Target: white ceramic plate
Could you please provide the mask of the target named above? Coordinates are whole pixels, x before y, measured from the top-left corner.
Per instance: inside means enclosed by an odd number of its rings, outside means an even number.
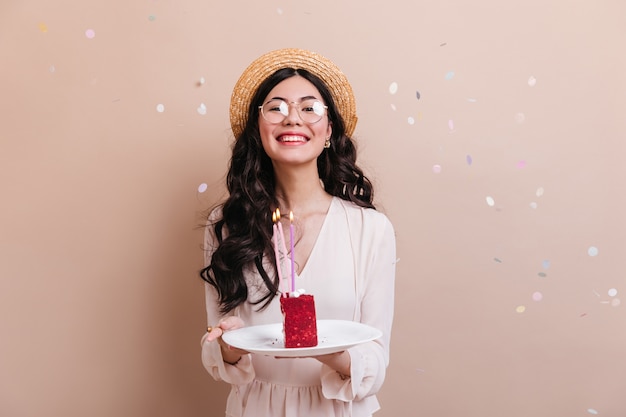
[[[383,336],[381,331],[368,325],[352,321],[334,320],[317,320],[318,345],[314,347],[302,348],[284,348],[283,323],[278,323],[246,327],[240,329],[224,332],[223,339],[227,344],[253,353],[269,356],[292,357],[322,355],[341,351],[353,346],[373,340]]]

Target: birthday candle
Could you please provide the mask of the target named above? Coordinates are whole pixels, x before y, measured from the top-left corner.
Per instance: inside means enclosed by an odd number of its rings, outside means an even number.
[[[290,218],[290,235],[291,257],[291,288],[292,292],[295,291],[295,266],[294,237],[293,214],[290,210],[289,220]]]
[[[275,211],[272,215],[273,227],[273,240],[276,263],[277,272],[279,280],[279,287],[283,287],[283,283],[282,270],[279,251],[278,246],[278,229],[276,223],[277,219]]]
[[[287,250],[284,237],[284,231],[282,225],[280,221],[280,210],[276,208],[276,212],[277,222],[279,240],[284,254],[285,254],[286,257],[287,251]]]

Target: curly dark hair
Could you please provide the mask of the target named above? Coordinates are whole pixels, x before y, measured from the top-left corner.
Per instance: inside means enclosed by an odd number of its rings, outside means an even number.
[[[229,196],[222,205],[221,217],[210,226],[218,240],[218,246],[212,255],[210,264],[200,271],[200,277],[217,290],[221,313],[226,314],[247,300],[248,289],[244,273],[245,269],[256,268],[263,280],[267,290],[259,299],[251,301],[264,309],[279,292],[275,258],[272,243],[272,213],[278,205],[275,189],[275,180],[272,162],[263,149],[258,126],[259,111],[258,107],[273,88],[282,81],[293,76],[302,76],[317,88],[328,107],[328,116],[332,126],[331,147],[324,150],[317,160],[319,176],[327,193],[364,207],[373,208],[373,186],[356,163],[357,152],[352,139],[345,135],[345,124],[326,85],[319,77],[303,69],[284,68],[275,72],[260,85],[250,104],[246,126],[233,145],[231,159],[226,179]],[[267,271],[264,266],[263,257],[272,262],[264,262],[273,270]]]

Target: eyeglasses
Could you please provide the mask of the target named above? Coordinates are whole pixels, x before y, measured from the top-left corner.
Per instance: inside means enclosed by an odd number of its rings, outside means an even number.
[[[322,104],[319,100],[313,99],[304,100],[299,103],[294,102],[288,103],[283,100],[277,99],[273,99],[259,107],[262,117],[268,122],[272,124],[277,124],[282,122],[289,116],[289,109],[291,105],[295,106],[299,117],[304,123],[311,124],[319,122],[325,114],[328,107]]]

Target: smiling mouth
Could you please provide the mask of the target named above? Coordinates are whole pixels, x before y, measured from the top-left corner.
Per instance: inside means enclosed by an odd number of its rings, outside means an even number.
[[[279,142],[288,143],[305,143],[309,140],[306,137],[297,135],[284,135],[277,138]]]

